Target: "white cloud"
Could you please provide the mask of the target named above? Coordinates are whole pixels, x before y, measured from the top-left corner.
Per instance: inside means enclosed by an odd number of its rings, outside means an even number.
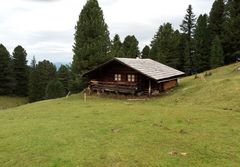
[[[23,45],[27,51],[30,59],[34,54],[38,60],[47,59],[56,62],[64,61],[65,62],[72,62],[72,47],[74,36],[74,28],[78,19],[79,14],[86,0],[12,0],[10,1],[4,1],[0,7],[0,43],[3,43],[11,52],[18,44]],[[126,35],[131,34],[135,35],[140,42],[142,48],[145,44],[149,44],[154,34],[157,30],[159,26],[165,22],[171,22],[175,28],[178,28],[185,14],[188,4],[192,4],[194,12],[197,16],[201,13],[208,13],[214,0],[167,0],[99,0],[99,3],[104,12],[105,19],[109,27],[109,30],[112,36],[117,33],[121,36],[122,40]]]

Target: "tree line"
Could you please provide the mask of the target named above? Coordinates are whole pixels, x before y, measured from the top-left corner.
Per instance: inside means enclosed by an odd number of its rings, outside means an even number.
[[[36,62],[34,57],[29,66],[27,63],[27,53],[25,49],[21,46],[16,47],[11,56],[10,54],[4,45],[0,44],[0,95],[28,97],[30,102],[41,101],[39,100],[49,99],[66,96],[70,92],[78,92],[82,89],[79,78],[75,74],[71,73],[71,67],[66,65],[61,65],[59,69],[57,70],[54,64],[47,60]]]
[[[143,58],[150,58],[172,67],[183,71],[187,74],[192,74],[221,66],[227,64],[235,62],[240,55],[240,1],[236,0],[215,0],[209,14],[202,14],[197,17],[195,15],[191,5],[188,6],[186,13],[179,30],[174,30],[171,23],[165,23],[159,27],[149,46],[145,46],[141,52],[139,50],[138,41],[134,35],[129,35],[122,41],[117,33],[111,41],[110,41],[108,27],[104,20],[103,12],[100,7],[97,0],[88,0],[85,5],[79,16],[79,19],[76,26],[75,41],[73,49],[74,56],[73,61],[73,71],[78,74],[82,74],[90,69],[103,62],[114,57],[121,57],[134,58],[138,57]]]
[[[4,45],[0,44],[0,95],[5,95],[28,96],[30,102],[53,98],[66,96],[69,92],[78,92],[86,87],[87,79],[81,77],[85,72],[114,57],[138,58],[149,58],[185,72],[189,75],[235,62],[237,58],[240,58],[240,1],[236,0],[229,0],[226,2],[223,0],[215,0],[209,14],[202,14],[197,17],[195,16],[191,5],[188,6],[186,13],[179,30],[175,30],[171,23],[165,23],[159,27],[150,44],[145,46],[140,52],[139,47],[139,43],[134,35],[127,35],[123,41],[117,33],[111,41],[109,34],[108,27],[105,22],[103,12],[99,5],[97,0],[88,0],[80,13],[78,21],[75,29],[73,51],[73,60],[71,65],[67,66],[63,65],[57,70],[53,63],[47,60],[36,62],[34,57],[29,66],[26,62],[27,52],[22,46],[17,46],[11,55]]]

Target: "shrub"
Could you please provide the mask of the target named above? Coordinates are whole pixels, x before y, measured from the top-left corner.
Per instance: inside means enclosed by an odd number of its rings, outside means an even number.
[[[50,99],[59,98],[65,96],[65,90],[63,85],[60,81],[56,80],[53,80],[49,82],[46,89],[46,99]]]

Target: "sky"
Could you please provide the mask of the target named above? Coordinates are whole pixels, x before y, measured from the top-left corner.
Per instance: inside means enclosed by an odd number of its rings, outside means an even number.
[[[75,27],[80,13],[87,0],[10,0],[6,1],[3,1],[0,6],[0,41],[8,50],[11,53],[16,46],[20,45],[24,47],[28,54],[28,60],[30,61],[34,55],[38,62],[39,61],[46,59],[56,63],[70,63],[72,60],[72,47],[74,40]],[[122,42],[127,35],[135,35],[139,42],[139,48],[142,49],[145,45],[149,45],[154,35],[162,23],[170,22],[175,29],[179,29],[179,25],[180,25],[186,12],[188,5],[192,3],[194,14],[197,16],[204,13],[208,14],[214,1],[215,0],[98,0],[99,4],[103,11],[105,20],[108,25],[111,39],[116,34],[120,35]]]

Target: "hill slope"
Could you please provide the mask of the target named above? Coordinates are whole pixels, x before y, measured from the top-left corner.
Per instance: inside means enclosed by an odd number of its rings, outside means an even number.
[[[234,72],[233,69],[240,65],[239,63],[218,69],[212,71],[212,75],[203,79],[193,79],[193,77],[188,77],[181,80],[178,88],[172,92],[164,96],[144,101],[132,101],[111,99],[109,98],[89,97],[85,103],[81,94],[72,96],[68,99],[63,98],[55,100],[44,101],[6,110],[0,112],[0,167],[17,166],[21,167],[28,166],[34,166],[41,167],[50,166],[71,167],[80,166],[84,167],[89,166],[99,166],[97,167],[114,166],[188,166],[239,166],[240,160],[240,72]],[[187,153],[187,156],[180,155],[180,153]],[[172,152],[177,155],[168,155]]]
[[[18,97],[12,97],[4,96],[0,96],[0,110],[9,108],[19,106],[27,103],[27,99],[26,98]]]

